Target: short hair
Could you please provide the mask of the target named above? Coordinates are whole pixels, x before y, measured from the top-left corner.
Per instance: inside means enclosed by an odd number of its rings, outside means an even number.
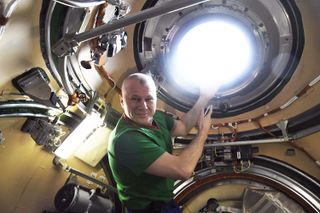
[[[150,74],[140,73],[135,73],[131,74],[125,78],[122,84],[122,91],[126,81],[131,80],[135,80],[140,81],[138,82],[142,85],[148,85],[152,87],[156,90],[156,86],[154,81],[151,75]]]

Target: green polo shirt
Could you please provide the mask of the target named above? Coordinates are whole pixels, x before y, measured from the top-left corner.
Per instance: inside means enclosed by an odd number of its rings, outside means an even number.
[[[108,152],[109,162],[113,176],[116,182],[120,200],[127,208],[134,209],[142,209],[147,207],[154,200],[166,202],[173,198],[173,188],[174,180],[169,178],[161,177],[148,174],[144,172],[155,160],[165,152],[172,153],[173,147],[170,133],[174,124],[173,118],[162,112],[157,111],[154,116],[154,122],[156,127],[142,127],[128,119],[123,117],[119,120],[115,128],[110,135],[109,140],[109,147]]]

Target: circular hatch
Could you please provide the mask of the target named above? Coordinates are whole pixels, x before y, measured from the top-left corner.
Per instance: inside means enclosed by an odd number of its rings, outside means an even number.
[[[135,58],[137,66],[140,70],[149,71],[153,73],[159,87],[159,97],[168,104],[181,111],[188,111],[194,104],[198,96],[200,84],[209,83],[220,84],[219,90],[211,101],[214,106],[213,117],[227,117],[237,115],[254,109],[270,101],[284,86],[290,79],[298,64],[302,53],[304,44],[303,27],[299,11],[294,2],[289,0],[275,1],[259,0],[255,1],[225,0],[214,0],[162,16],[150,19],[135,26],[134,41]],[[144,9],[164,3],[164,0],[150,0],[145,2]]]

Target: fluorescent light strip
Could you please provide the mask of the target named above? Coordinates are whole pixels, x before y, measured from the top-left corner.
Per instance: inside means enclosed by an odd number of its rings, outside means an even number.
[[[92,113],[92,114],[85,117],[82,121],[69,135],[57,149],[54,153],[57,157],[64,159],[66,159],[71,156],[80,145],[83,141],[85,141],[90,134],[91,133],[100,125],[102,124],[102,120],[97,113]]]

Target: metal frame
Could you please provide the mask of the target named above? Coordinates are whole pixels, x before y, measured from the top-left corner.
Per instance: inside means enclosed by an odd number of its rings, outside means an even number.
[[[309,206],[302,206],[312,212],[318,212],[320,209],[320,204],[319,193],[316,191],[320,186],[319,182],[297,169],[287,164],[271,158],[261,156],[257,156],[253,159],[254,163],[247,171],[240,173],[225,173],[217,171],[212,171],[212,168],[208,168],[198,172],[198,174],[202,178],[198,179],[194,176],[187,180],[175,186],[174,194],[176,199],[183,204],[191,197],[196,195],[207,189],[218,185],[235,182],[244,181],[248,183],[248,185],[253,185],[257,183],[264,184],[269,187],[275,188],[276,190],[286,194],[290,194],[295,201],[300,201],[298,202],[302,207],[301,202]],[[286,175],[281,169],[287,170],[297,175],[294,176]],[[280,168],[273,168],[275,164]],[[271,164],[267,166],[263,164]],[[309,184],[305,184],[306,181]],[[197,187],[193,186],[197,184]],[[203,176],[201,176],[202,172]]]
[[[124,27],[133,24],[141,22],[154,17],[178,11],[196,5],[209,1],[210,0],[177,0],[173,1],[169,1],[164,4],[141,11],[130,16],[125,17],[109,24],[100,26],[85,32],[80,33],[75,35],[68,35],[64,36],[61,40],[56,43],[53,48],[53,52],[59,57],[64,57],[68,55],[73,54],[75,47],[79,46],[79,43],[92,39],[102,35]]]

